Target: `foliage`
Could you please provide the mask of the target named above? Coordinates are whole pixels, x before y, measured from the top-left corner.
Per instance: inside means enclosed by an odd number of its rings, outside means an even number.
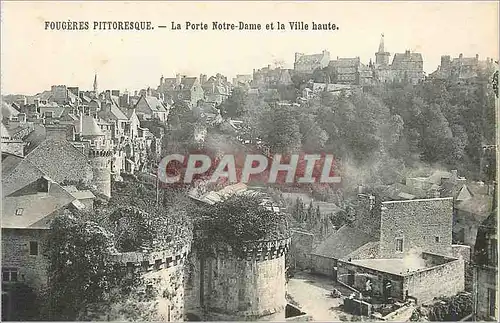
[[[229,246],[236,253],[241,253],[246,243],[254,241],[265,240],[274,240],[288,237],[288,224],[284,215],[267,209],[260,205],[261,201],[258,197],[250,196],[232,196],[225,200],[208,207],[201,208],[198,212],[198,219],[195,223],[195,229],[199,234],[194,241],[198,250],[211,254],[212,250],[221,245]]]
[[[112,255],[120,252],[160,250],[175,248],[190,242],[192,233],[191,225],[184,204],[170,200],[168,205],[163,206],[163,200],[156,204],[154,187],[148,183],[140,183],[127,178],[123,183],[114,183],[113,196],[108,202],[92,212],[74,211],[72,215],[69,211],[53,219],[48,240],[48,254],[51,274],[49,282],[47,316],[51,320],[68,320],[95,319],[94,313],[110,313],[110,307],[124,302],[128,304],[128,311],[118,310],[116,314],[125,317],[136,317],[141,320],[148,320],[151,309],[147,302],[154,294],[141,292],[145,285],[145,279],[138,273],[127,276],[124,268],[112,261]],[[137,307],[134,316],[129,312]]]
[[[428,317],[430,321],[457,321],[472,313],[473,309],[473,302],[471,294],[467,293],[463,293],[450,297],[441,297],[438,302],[434,303],[429,309],[428,313]]]
[[[68,213],[54,219],[51,225],[48,248],[50,281],[48,294],[50,311],[48,315],[50,320],[77,320],[79,315],[93,302],[104,302],[106,298],[105,294],[114,286],[118,278],[115,264],[110,261],[108,256],[114,252],[112,237],[105,229],[99,226],[94,222],[85,222],[79,221]]]

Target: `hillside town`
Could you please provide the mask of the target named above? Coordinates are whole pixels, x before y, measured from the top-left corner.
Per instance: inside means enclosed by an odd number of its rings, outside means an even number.
[[[33,95],[3,94],[1,103],[2,199],[2,321],[48,320],[191,321],[263,320],[268,321],[498,321],[498,274],[496,140],[495,111],[498,100],[498,58],[466,57],[460,53],[444,53],[432,74],[423,72],[425,53],[410,51],[390,53],[383,34],[371,60],[364,62],[358,57],[338,57],[326,50],[319,53],[290,53],[293,69],[272,65],[257,68],[229,79],[223,75],[158,75],[157,86],[131,91],[100,88],[98,75],[89,75],[89,89],[60,83]],[[212,156],[262,154],[272,159],[276,154],[326,153],[335,156],[334,172],[341,177],[341,183],[287,183],[210,181],[201,175],[191,184],[163,186],[158,177],[158,166],[163,157],[173,154],[189,155],[203,152]]]

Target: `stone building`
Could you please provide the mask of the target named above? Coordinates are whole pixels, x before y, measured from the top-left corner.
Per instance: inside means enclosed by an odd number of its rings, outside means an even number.
[[[493,58],[488,58],[483,61],[479,60],[479,56],[477,53],[475,57],[464,57],[461,52],[458,57],[452,59],[450,55],[445,55],[441,56],[441,62],[437,69],[429,75],[429,79],[446,80],[455,82],[464,81],[464,82],[471,81],[477,78],[479,72],[484,68],[488,69],[493,67]]]
[[[291,85],[292,81],[290,73],[288,69],[283,69],[279,67],[273,69],[269,64],[268,66],[257,70],[254,69],[253,73],[253,77],[251,85],[257,88],[275,88],[280,86],[284,86]]]
[[[330,54],[327,50],[323,50],[321,54],[316,54],[306,55],[302,53],[295,53],[294,71],[298,73],[302,73],[306,74],[313,73],[315,70],[320,69],[327,67],[330,61]]]
[[[20,289],[14,287],[21,285],[31,288],[35,293],[40,293],[48,284],[48,260],[46,252],[46,240],[51,219],[65,209],[79,209],[92,208],[94,196],[90,191],[81,191],[74,188],[67,189],[46,176],[41,176],[10,194],[3,196],[2,202],[2,320],[10,320],[15,319],[16,312],[20,312],[14,299],[20,297],[15,292]]]
[[[421,54],[406,50],[405,53],[396,53],[393,58],[392,62],[389,66],[389,61],[390,53],[385,50],[384,35],[382,35],[379,46],[379,50],[375,54],[376,58],[374,67],[375,79],[379,82],[385,83],[392,82],[407,82],[412,84],[416,84],[424,80],[425,75],[423,69],[423,59]]]
[[[199,101],[205,99],[205,94],[201,82],[198,77],[188,77],[184,75],[176,74],[176,78],[164,78],[163,75],[160,79],[160,84],[157,89],[158,92],[165,95],[165,100],[167,97],[175,101],[182,101],[188,103],[191,107],[195,107]]]
[[[347,84],[356,85],[367,85],[372,84],[373,80],[373,72],[369,66],[362,64],[359,57],[351,58],[341,58],[337,57],[337,60],[330,61],[327,70],[329,77],[331,83]]]
[[[474,260],[474,286],[473,290],[474,302],[474,320],[479,321],[479,320],[498,321],[499,317],[498,306],[498,255],[497,224],[497,210],[495,210],[483,222],[479,228],[476,241]]]
[[[419,303],[426,303],[439,296],[450,296],[465,289],[465,262],[469,260],[467,252],[462,246],[457,247],[452,245],[452,232],[453,198],[436,198],[390,201],[380,201],[370,194],[366,194],[360,191],[355,218],[332,234],[311,253],[311,266],[315,272],[324,274],[363,293],[365,284],[369,280],[378,296],[384,299],[392,298],[402,300],[412,298]],[[441,288],[435,287],[442,277],[446,277],[446,285]]]

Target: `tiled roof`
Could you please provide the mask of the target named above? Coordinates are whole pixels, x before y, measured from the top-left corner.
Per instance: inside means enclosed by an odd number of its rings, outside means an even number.
[[[342,259],[348,256],[348,255],[369,242],[377,241],[374,238],[359,230],[349,225],[344,225],[338,230],[329,235],[312,253],[312,254],[335,259]]]

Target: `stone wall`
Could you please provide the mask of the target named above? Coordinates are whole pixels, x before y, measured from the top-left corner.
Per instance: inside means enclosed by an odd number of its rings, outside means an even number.
[[[324,275],[331,277],[333,277],[334,273],[334,267],[335,267],[337,263],[336,259],[322,256],[313,254],[310,255],[311,271],[314,273]]]
[[[471,247],[466,245],[452,245],[452,251],[453,257],[458,259],[462,257],[464,261],[465,281],[465,291],[472,291],[473,279],[472,269],[471,262]]]
[[[284,321],[285,317],[286,294],[285,287],[286,283],[285,274],[285,254],[288,250],[290,245],[290,239],[262,242],[247,246],[243,257],[235,255],[228,249],[217,250],[214,257],[195,254],[191,258],[192,262],[189,266],[190,273],[187,278],[186,295],[186,316],[195,316],[201,319],[215,321],[226,320],[273,320]]]
[[[397,300],[404,300],[403,282],[404,278],[400,275],[396,275],[377,270],[372,269],[350,263],[346,261],[338,261],[338,271],[337,280],[344,284],[352,287],[361,292],[365,291],[366,282],[369,278],[372,284],[372,290],[374,295],[384,295],[384,283],[390,281],[391,285],[391,290],[390,297],[391,297]],[[349,275],[354,274],[354,280],[352,286],[349,282]]]
[[[461,258],[436,266],[417,271],[405,277],[404,284],[404,289],[408,291],[409,296],[416,298],[418,304],[424,304],[432,302],[435,297],[446,296],[452,296],[464,290],[465,285],[464,274],[464,260]]]
[[[183,321],[185,301],[184,296],[184,268],[190,247],[191,246],[187,245],[183,247],[169,250],[146,253],[133,252],[117,254],[113,257],[114,261],[121,263],[127,271],[127,275],[140,274],[144,280],[144,286],[141,286],[124,301],[114,305],[109,312],[101,316],[107,320],[117,320],[121,321],[134,320],[138,319],[135,317],[131,317],[127,314],[130,309],[136,309],[141,316],[139,320],[170,321]]]
[[[310,268],[311,261],[310,254],[312,252],[314,237],[314,235],[310,233],[292,230],[292,235],[291,240],[290,251],[288,255],[290,258],[292,266],[298,269],[303,269]]]
[[[382,202],[380,245],[380,258],[402,258],[406,252],[415,249],[420,251],[447,255],[451,255],[453,202],[451,198],[435,198],[431,199],[426,199]],[[396,239],[403,239],[403,249],[400,253],[396,249]]]
[[[4,229],[2,231],[2,269],[12,268],[18,270],[18,281],[25,283],[36,291],[40,291],[47,285],[48,275],[48,259],[44,254],[46,250],[46,242],[47,230],[43,230],[29,229],[25,230],[21,229]],[[30,241],[38,242],[38,255],[30,255]]]

